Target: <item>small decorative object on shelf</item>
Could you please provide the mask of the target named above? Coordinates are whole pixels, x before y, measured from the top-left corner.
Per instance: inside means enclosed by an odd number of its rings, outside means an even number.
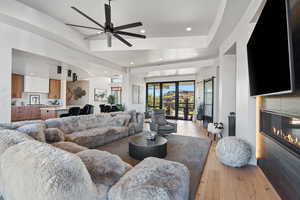
[[[153,131],[146,131],[146,136],[147,140],[155,141],[154,140],[156,139],[157,133]]]

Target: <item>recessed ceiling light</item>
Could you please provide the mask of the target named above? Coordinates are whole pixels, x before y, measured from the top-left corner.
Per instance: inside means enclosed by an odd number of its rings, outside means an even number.
[[[189,32],[193,29],[191,27],[187,27],[186,30],[187,31]]]
[[[159,58],[160,61],[164,60],[162,59],[164,58]]]
[[[134,65],[134,62],[130,62],[130,65]]]
[[[146,30],[145,29],[141,29],[140,32],[144,34],[145,32],[146,34]]]

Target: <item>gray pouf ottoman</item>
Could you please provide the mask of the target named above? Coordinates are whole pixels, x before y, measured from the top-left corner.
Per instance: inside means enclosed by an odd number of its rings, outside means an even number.
[[[252,154],[251,152],[251,148],[249,144],[243,140],[236,137],[226,137],[219,141],[219,142],[216,147],[216,155],[219,161],[225,165],[232,167],[242,167],[248,164]]]

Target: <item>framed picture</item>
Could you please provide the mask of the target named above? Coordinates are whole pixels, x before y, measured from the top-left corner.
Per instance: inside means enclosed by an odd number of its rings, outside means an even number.
[[[94,91],[94,101],[99,102],[105,102],[107,99],[107,90],[103,89],[99,89],[95,88]]]
[[[39,105],[40,103],[40,95],[30,95],[30,105]]]

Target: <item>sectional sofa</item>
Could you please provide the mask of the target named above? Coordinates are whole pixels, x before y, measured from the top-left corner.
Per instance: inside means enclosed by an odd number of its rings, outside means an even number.
[[[157,199],[164,200],[187,200],[189,196],[189,181],[190,177],[188,169],[182,164],[155,158],[148,158],[133,167],[121,160],[118,156],[103,151],[91,149],[143,131],[143,114],[132,112],[70,117],[43,121],[20,122],[9,124],[0,124],[0,192],[4,200],[98,200],[153,200]]]

